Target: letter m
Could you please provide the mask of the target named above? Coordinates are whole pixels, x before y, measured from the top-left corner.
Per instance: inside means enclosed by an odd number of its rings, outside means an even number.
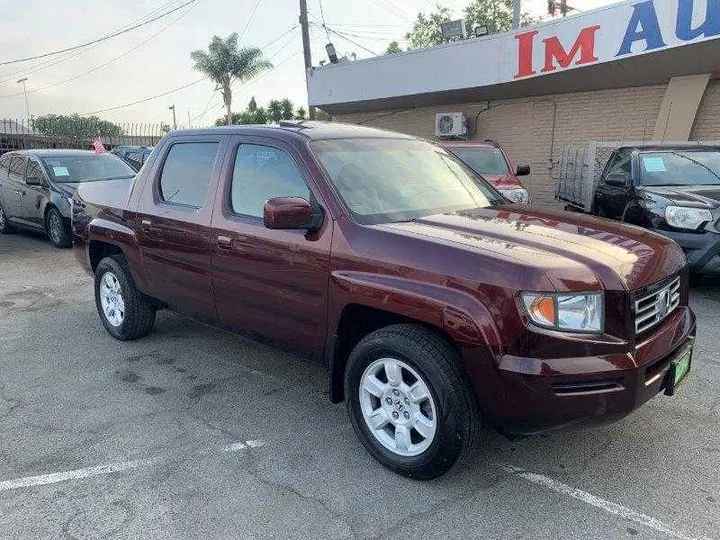
[[[595,35],[600,26],[600,24],[582,29],[569,52],[567,52],[557,37],[548,38],[543,40],[545,47],[545,61],[542,73],[553,71],[557,69],[555,62],[562,68],[567,68],[579,54],[579,57],[575,64],[580,65],[591,63],[599,60],[595,55]]]

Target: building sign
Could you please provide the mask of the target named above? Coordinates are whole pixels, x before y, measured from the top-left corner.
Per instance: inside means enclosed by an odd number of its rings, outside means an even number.
[[[573,65],[584,65],[677,45],[687,42],[720,35],[720,0],[644,0],[630,5],[622,11],[625,20],[606,20],[598,14],[599,23],[582,27],[575,36],[563,31],[565,41],[558,35],[543,35],[542,28],[530,30],[514,35],[517,45],[517,71],[514,78],[522,78],[567,68]],[[617,39],[620,35],[617,29],[623,29],[621,39]]]
[[[598,9],[551,21],[519,31],[461,40],[426,49],[315,68],[309,73],[308,86],[310,101],[313,105],[352,103],[389,98],[494,86],[609,62],[711,40],[718,40],[718,58],[720,58],[720,0],[627,0]]]

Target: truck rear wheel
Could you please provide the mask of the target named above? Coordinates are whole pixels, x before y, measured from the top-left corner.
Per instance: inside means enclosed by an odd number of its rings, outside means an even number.
[[[457,352],[444,339],[430,331],[412,324],[401,324],[387,327],[373,332],[360,341],[349,357],[345,377],[345,397],[350,420],[361,442],[373,457],[386,467],[402,475],[423,480],[435,478],[445,473],[464,457],[476,443],[480,427],[479,412],[468,380],[462,369]]]
[[[145,336],[151,331],[155,321],[156,309],[136,287],[128,268],[126,262],[122,256],[113,256],[102,259],[95,270],[95,296],[97,311],[105,328],[111,336],[119,340],[125,341],[137,339]]]

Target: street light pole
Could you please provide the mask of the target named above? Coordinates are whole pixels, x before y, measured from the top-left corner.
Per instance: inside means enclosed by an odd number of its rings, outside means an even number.
[[[167,108],[170,110],[172,110],[173,118],[173,130],[176,130],[177,128],[176,114],[175,109],[175,105],[173,105]]]
[[[22,83],[23,87],[24,94],[26,107],[26,113],[28,121],[29,123],[31,118],[30,115],[28,99],[27,95],[26,84],[25,84],[28,79],[29,78],[25,77],[18,80],[17,83]]]

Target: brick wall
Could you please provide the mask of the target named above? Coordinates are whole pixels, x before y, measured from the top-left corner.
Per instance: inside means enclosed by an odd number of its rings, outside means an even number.
[[[720,140],[720,79],[715,79],[710,81],[706,90],[703,100],[700,105],[691,137],[692,140]]]
[[[594,140],[647,140],[651,137],[667,85],[551,95],[534,98],[494,101],[490,103],[490,109],[484,110],[486,102],[480,103],[419,108],[389,115],[385,112],[336,116],[336,120],[384,128],[434,139],[435,114],[439,112],[464,112],[468,117],[472,133],[478,113],[478,129],[472,138],[491,138],[500,142],[516,164],[530,164],[531,175],[522,179],[536,204],[548,207],[560,207],[554,199],[554,175],[562,146],[577,145]],[[715,133],[714,138],[720,139],[720,88],[716,81],[702,104],[694,134],[706,138]]]

